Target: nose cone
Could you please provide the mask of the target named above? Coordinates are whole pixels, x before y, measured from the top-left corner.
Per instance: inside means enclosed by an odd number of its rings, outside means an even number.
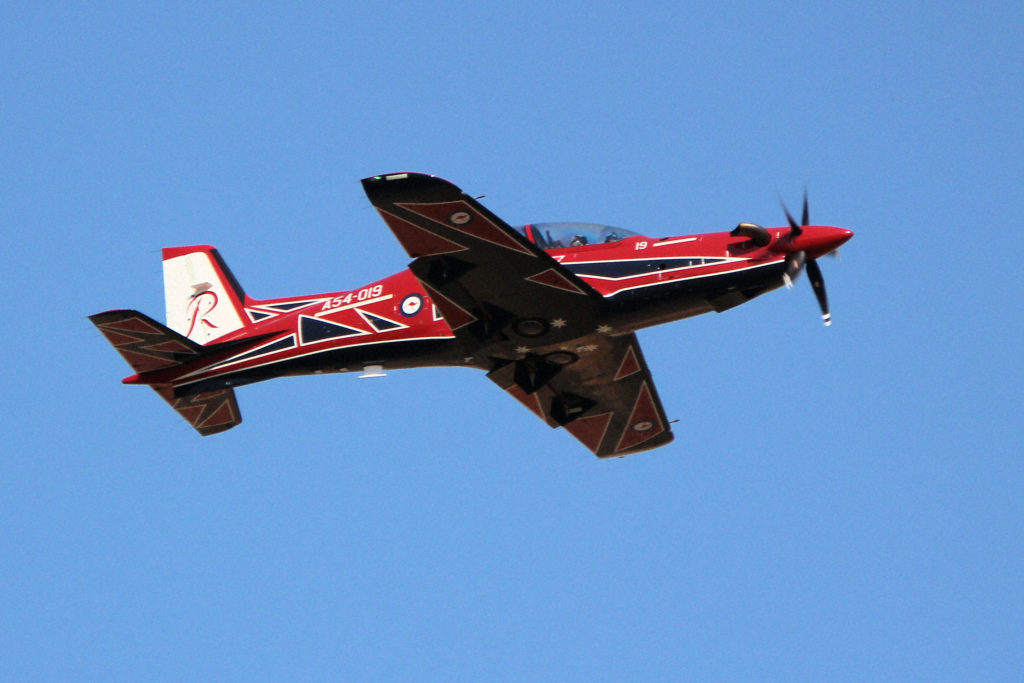
[[[817,258],[836,250],[853,236],[853,231],[843,228],[824,226],[805,226],[800,236],[794,239],[794,247],[805,251],[812,258]]]

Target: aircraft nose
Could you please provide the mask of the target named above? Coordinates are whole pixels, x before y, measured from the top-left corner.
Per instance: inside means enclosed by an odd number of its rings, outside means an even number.
[[[804,232],[797,240],[800,249],[804,250],[814,258],[827,254],[837,249],[854,235],[853,231],[843,228],[827,226],[809,226],[804,228]]]

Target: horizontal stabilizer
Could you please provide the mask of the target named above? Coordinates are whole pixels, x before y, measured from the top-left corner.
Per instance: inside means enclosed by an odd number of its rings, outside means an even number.
[[[139,312],[131,310],[114,310],[90,316],[90,319],[134,370],[140,374],[175,366],[224,346],[204,347]],[[171,384],[156,384],[152,387],[163,399],[203,436],[223,431],[241,423],[241,417],[233,389],[229,388],[176,398]]]
[[[144,373],[177,365],[189,360],[203,352],[202,346],[143,314],[133,310],[114,310],[89,316],[91,321],[137,373]]]
[[[206,436],[224,431],[241,423],[242,420],[233,388],[228,388],[182,397],[175,397],[171,385],[155,385],[154,389],[161,397],[202,435]]]

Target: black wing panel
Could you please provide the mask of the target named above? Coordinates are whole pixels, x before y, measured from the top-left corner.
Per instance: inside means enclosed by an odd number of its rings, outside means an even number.
[[[411,257],[415,259],[410,267],[468,352],[473,353],[488,347],[488,352],[508,356],[515,347],[542,341],[547,344],[573,339],[593,332],[604,301],[600,294],[456,186],[435,176],[404,173],[363,179],[362,183],[368,197]]]
[[[544,355],[528,354],[525,358],[510,362],[489,373],[488,377],[552,427],[562,426],[599,457],[620,456],[661,446],[674,440],[668,422],[634,333],[616,337],[594,334],[577,341],[571,348],[551,351]]]

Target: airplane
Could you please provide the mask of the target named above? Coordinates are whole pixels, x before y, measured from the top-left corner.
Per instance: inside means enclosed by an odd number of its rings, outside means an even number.
[[[635,333],[640,329],[713,311],[725,311],[792,282],[805,269],[827,326],[832,321],[818,258],[833,252],[854,235],[849,229],[809,224],[806,191],[800,223],[782,206],[789,226],[769,228],[746,222],[729,231],[658,238],[611,226],[583,223],[534,223],[513,228],[451,182],[432,175],[408,172],[374,176],[361,180],[366,195],[413,261],[406,270],[356,289],[306,296],[256,300],[245,292],[215,248],[206,244],[162,249],[166,326],[135,310],[110,310],[89,318],[136,372],[122,383],[150,386],[202,436],[219,433],[241,423],[234,387],[278,377],[356,371],[363,377],[383,376],[385,370],[435,366],[474,367],[553,428],[562,427],[600,458],[620,456],[667,445],[674,437]]]

